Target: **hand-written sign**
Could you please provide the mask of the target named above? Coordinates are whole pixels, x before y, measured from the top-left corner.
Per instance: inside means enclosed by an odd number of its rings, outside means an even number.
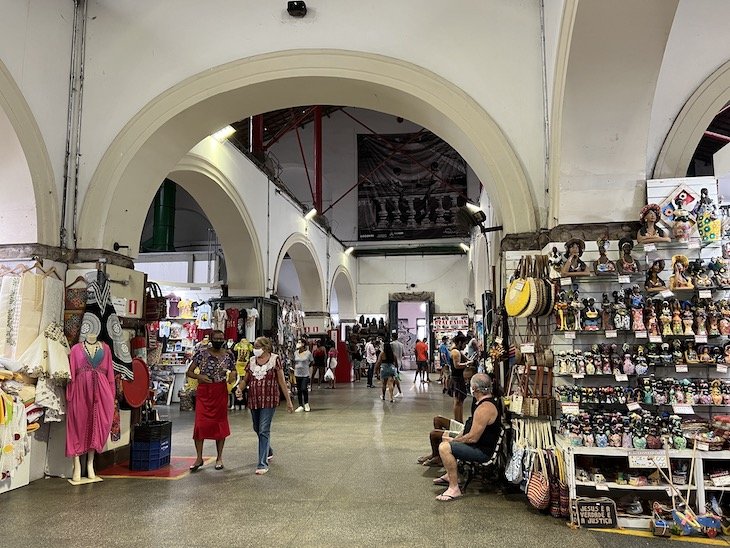
[[[668,468],[668,460],[665,453],[661,451],[652,451],[633,451],[628,454],[629,468],[656,468],[657,466],[663,468]]]
[[[578,521],[579,527],[590,528],[617,528],[617,523],[616,506],[614,501],[608,498],[596,498],[592,499],[586,498],[578,498],[576,502]]]
[[[466,330],[469,325],[469,319],[467,315],[455,315],[451,316],[434,316],[432,323],[434,330],[454,330],[459,329]]]

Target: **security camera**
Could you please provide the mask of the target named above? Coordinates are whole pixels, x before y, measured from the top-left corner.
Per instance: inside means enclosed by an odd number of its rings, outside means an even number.
[[[410,284],[409,285],[410,288],[415,288],[416,286],[416,284],[412,283]]]
[[[306,2],[299,0],[293,1],[287,1],[287,11],[291,17],[304,17],[307,13]]]

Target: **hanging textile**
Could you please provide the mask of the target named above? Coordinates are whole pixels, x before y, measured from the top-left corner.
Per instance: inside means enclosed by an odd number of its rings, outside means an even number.
[[[68,356],[71,352],[61,327],[58,323],[52,322],[36,339],[18,359],[21,365],[21,371],[33,377],[49,377],[55,380],[67,381],[70,377]]]
[[[0,390],[0,482],[12,476],[17,468],[24,461],[29,449],[29,440],[27,434],[27,422],[25,406],[21,400]]]
[[[65,288],[65,303],[63,316],[64,320],[64,333],[71,347],[78,342],[80,334],[82,322],[86,306],[88,292],[87,283],[83,277],[79,277]],[[78,283],[80,287],[72,287]]]
[[[19,276],[10,275],[2,277],[2,282],[0,286],[0,340],[1,356],[7,358],[14,358],[15,350],[17,343],[18,319],[20,280]]]
[[[83,318],[81,328],[80,340],[84,342],[89,334],[93,334],[99,340],[107,343],[111,349],[113,366],[115,371],[121,374],[123,379],[130,380],[134,378],[130,348],[112,303],[110,285],[107,280],[103,280],[100,284],[95,281],[89,284],[86,308]]]
[[[46,275],[43,281],[43,301],[40,325],[41,332],[53,322],[60,324],[63,322],[64,302],[64,293],[65,287],[63,281],[51,275]]]
[[[21,274],[19,296],[18,323],[18,333],[16,349],[16,355],[20,355],[25,352],[37,337],[40,330],[40,322],[43,308],[44,292],[44,276],[40,274],[36,274],[31,271],[27,271]]]

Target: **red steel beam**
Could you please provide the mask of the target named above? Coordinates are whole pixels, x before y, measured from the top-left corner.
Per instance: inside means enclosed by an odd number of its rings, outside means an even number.
[[[323,178],[323,172],[322,165],[323,161],[322,154],[322,106],[314,106],[314,173],[315,177],[314,192],[314,207],[318,212],[322,212]]]
[[[319,213],[323,214],[331,209],[352,191],[365,181],[369,179],[370,176],[401,150],[417,138],[426,129],[423,128],[411,136],[407,141],[392,149],[391,153],[386,157],[377,165],[366,174],[360,177],[358,181],[336,200],[326,209]]]
[[[465,194],[445,180],[408,152],[404,150],[403,154],[408,157],[423,168],[431,172],[434,177],[439,180],[442,185],[457,193],[469,202],[469,198]],[[393,144],[362,122],[343,109],[342,112],[347,116],[370,132],[385,144],[392,150],[394,149]]]
[[[264,150],[268,150],[272,146],[286,134],[293,129],[299,125],[306,118],[312,113],[315,107],[310,107],[304,111],[301,115],[295,118],[288,124],[282,128],[275,134],[273,138],[268,141],[264,146]]]
[[[254,156],[260,160],[263,160],[265,150],[263,145],[264,127],[264,121],[263,116],[261,113],[260,115],[256,115],[251,118],[251,137],[250,141],[251,145],[251,151]]]
[[[307,165],[306,158],[302,144],[299,130],[298,126],[295,126],[295,130],[304,167],[305,171],[308,181],[313,205],[315,201],[315,197],[312,184],[311,177],[310,177]]]

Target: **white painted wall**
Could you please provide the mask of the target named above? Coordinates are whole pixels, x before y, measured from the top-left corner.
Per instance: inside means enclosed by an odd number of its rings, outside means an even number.
[[[388,314],[388,294],[394,292],[419,291],[431,291],[435,293],[435,302],[436,312],[441,313],[463,311],[463,300],[468,290],[468,260],[466,255],[444,256],[362,257],[358,258],[357,314]],[[411,283],[416,284],[415,288],[408,287]]]
[[[282,262],[276,294],[280,297],[299,297],[301,294],[301,285],[293,263],[290,259],[286,259]]]
[[[552,105],[553,88],[555,77],[555,70],[557,59],[559,38],[561,29],[563,11],[565,4],[565,0],[540,0],[544,10],[543,20],[544,24],[545,58],[545,66],[548,101],[548,105]],[[548,116],[552,113],[548,110]]]
[[[0,108],[0,188],[14,189],[14,192],[2,192],[2,198],[4,205],[0,210],[0,244],[26,242],[35,242],[37,235],[37,226],[36,203],[33,191],[32,180],[26,159],[16,134],[3,110]]]

